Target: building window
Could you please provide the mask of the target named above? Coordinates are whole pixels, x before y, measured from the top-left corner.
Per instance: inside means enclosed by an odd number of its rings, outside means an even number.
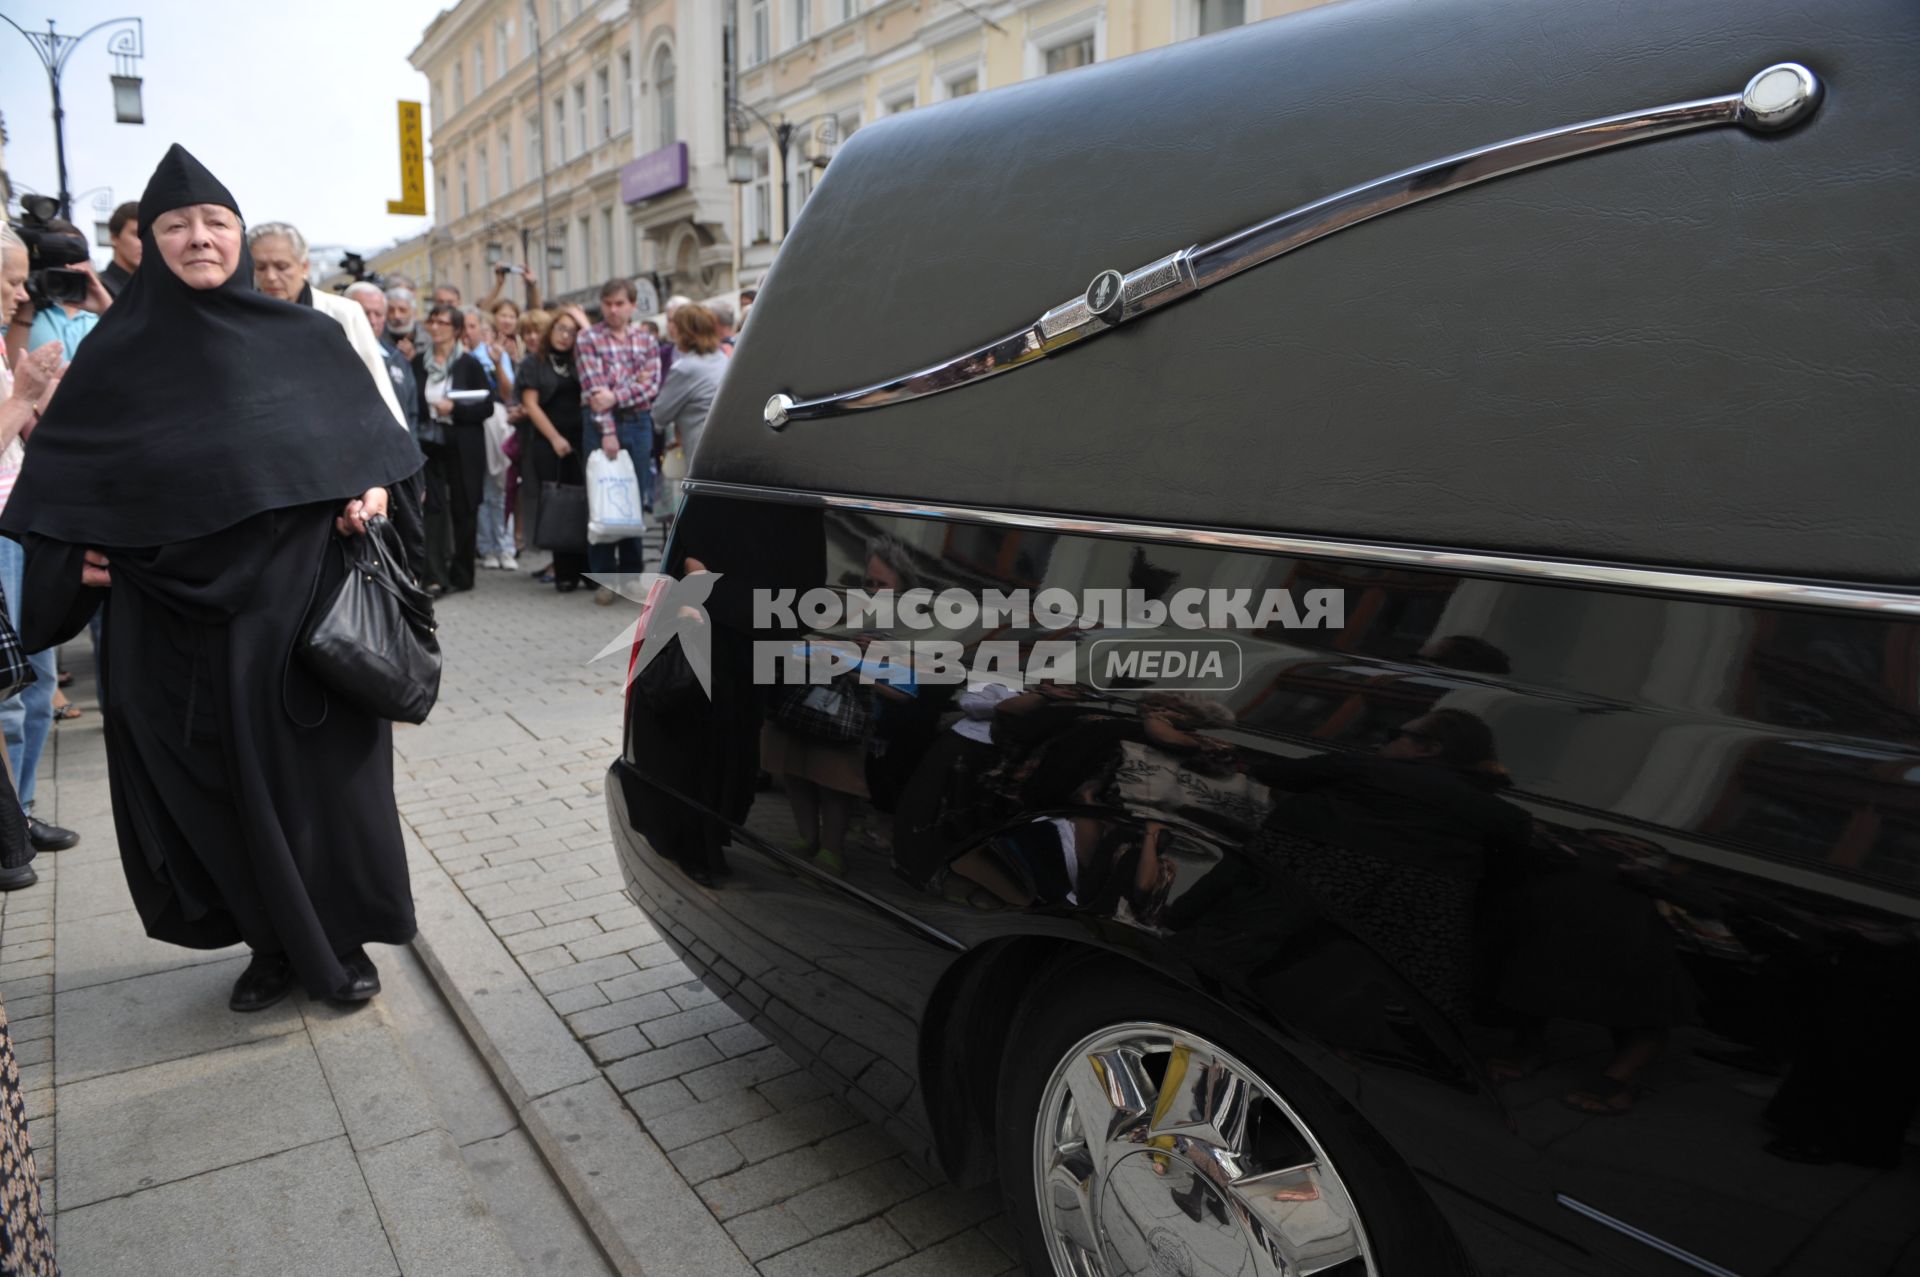
[[[438,193],[437,207],[438,219],[443,225],[451,220],[447,176],[443,170],[436,173]]]
[[[602,209],[601,215],[601,250],[608,272],[613,274],[617,269],[615,261],[614,216],[611,206]]]
[[[508,124],[499,129],[499,151],[501,158],[502,193],[510,192],[514,187],[511,128]]]
[[[567,159],[566,139],[567,135],[564,96],[554,98],[553,113],[555,133],[554,142],[554,161],[563,165]]]
[[[470,205],[470,194],[468,170],[465,160],[458,163],[459,197],[459,214],[464,217],[469,213]]]
[[[656,145],[660,148],[670,146],[677,138],[676,99],[676,65],[671,47],[664,45],[654,55],[653,74],[657,130]]]
[[[566,25],[566,18],[563,5],[563,0],[552,0],[550,7],[551,29],[550,34],[556,34]]]
[[[970,71],[952,77],[945,81],[946,96],[950,99],[969,95],[979,91],[979,76],[977,72]]]
[[[543,141],[541,119],[537,112],[527,117],[527,169],[529,178],[537,177],[544,171],[545,161],[542,151]]]
[[[492,199],[490,175],[490,163],[488,149],[485,142],[481,141],[476,146],[477,187],[479,196],[479,202],[484,205]]]
[[[1245,24],[1245,0],[1193,0],[1197,13],[1197,34],[1205,35]]]
[[[486,75],[483,43],[476,43],[473,47],[474,90],[477,97],[486,84]]]
[[[840,13],[841,21],[849,21],[860,15],[860,0],[840,0]]]
[[[1089,34],[1046,49],[1043,54],[1043,73],[1048,75],[1092,64],[1096,59],[1094,34]]]
[[[595,85],[598,102],[598,118],[601,140],[610,139],[613,133],[613,117],[609,68],[601,67],[595,71]]]
[[[752,243],[764,243],[771,239],[772,208],[770,172],[770,152],[765,147],[755,151],[755,178],[752,188]]]
[[[538,23],[537,0],[525,0],[524,9],[523,54],[528,57],[537,54],[539,36]]]
[[[889,115],[904,113],[914,108],[917,101],[916,90],[909,88],[904,92],[900,92],[883,100],[882,105],[883,113]]]
[[[509,63],[509,20],[501,19],[496,23],[495,34],[495,62],[498,73],[503,74]]]
[[[578,148],[579,153],[584,154],[590,149],[591,144],[588,126],[587,90],[584,82],[576,82],[573,88]]]
[[[792,0],[792,45],[798,45],[811,38],[811,20],[812,0]]]
[[[790,183],[789,198],[789,217],[798,212],[810,196],[815,181],[816,171],[812,164],[802,156],[795,164]]]
[[[622,51],[619,58],[620,75],[619,80],[619,118],[618,127],[624,131],[630,127],[633,101],[633,64],[631,53]]]
[[[463,108],[465,101],[465,90],[464,67],[456,62],[453,71],[453,110],[456,112]]]
[[[768,0],[754,0],[751,6],[750,21],[749,65],[760,65],[768,60],[770,49],[770,25]]]

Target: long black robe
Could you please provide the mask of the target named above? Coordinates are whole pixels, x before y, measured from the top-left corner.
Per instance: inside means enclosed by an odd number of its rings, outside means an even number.
[[[391,727],[323,690],[291,652],[311,596],[324,597],[343,572],[331,522],[343,501],[263,512],[216,533],[158,548],[104,551],[111,562],[111,590],[81,586],[82,547],[29,535],[26,577],[30,641],[40,645],[74,636],[102,594],[108,611],[101,657],[117,699],[105,725],[112,803],[127,881],[149,936],[186,947],[217,948],[243,941],[257,951],[285,951],[308,994],[326,997],[347,980],[336,955],[364,942],[405,943],[416,927],[392,782]]]

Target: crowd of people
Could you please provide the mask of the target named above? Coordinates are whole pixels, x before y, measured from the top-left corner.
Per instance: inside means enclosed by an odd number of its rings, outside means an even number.
[[[502,265],[492,293],[467,307],[456,285],[434,285],[423,304],[417,284],[403,277],[353,283],[345,291],[378,335],[379,359],[426,461],[421,482],[426,541],[419,576],[431,594],[471,590],[479,570],[521,571],[523,554],[532,580],[567,594],[589,574],[628,573],[643,569],[639,537],[588,545],[585,526],[570,527],[539,517],[545,485],[584,486],[586,456],[596,448],[611,459],[626,451],[641,482],[646,512],[671,520],[671,494],[662,492],[662,475],[683,465],[695,448],[734,344],[737,321],[730,307],[669,298],[663,321],[636,316],[637,290],[629,280],[613,279],[601,288],[597,321],[576,304],[543,305],[538,283],[522,268]],[[273,249],[285,243],[277,223],[250,232]],[[516,275],[526,284],[526,308],[504,295]],[[601,585],[595,602],[610,605],[616,594]],[[751,305],[753,290],[740,293],[741,316]],[[256,270],[264,259],[255,243]]]

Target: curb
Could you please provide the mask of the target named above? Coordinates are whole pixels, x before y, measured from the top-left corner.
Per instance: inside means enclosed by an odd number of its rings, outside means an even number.
[[[412,946],[497,1080],[538,1149],[614,1266],[624,1277],[692,1273],[722,1277],[755,1277],[756,1270],[638,1121],[573,1034],[487,924],[403,821],[420,929]]]

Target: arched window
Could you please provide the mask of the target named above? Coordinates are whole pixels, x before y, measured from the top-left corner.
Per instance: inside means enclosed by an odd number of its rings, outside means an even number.
[[[655,53],[653,69],[653,84],[656,107],[657,135],[657,148],[665,148],[677,141],[677,124],[675,106],[675,62],[671,47],[664,45]]]

